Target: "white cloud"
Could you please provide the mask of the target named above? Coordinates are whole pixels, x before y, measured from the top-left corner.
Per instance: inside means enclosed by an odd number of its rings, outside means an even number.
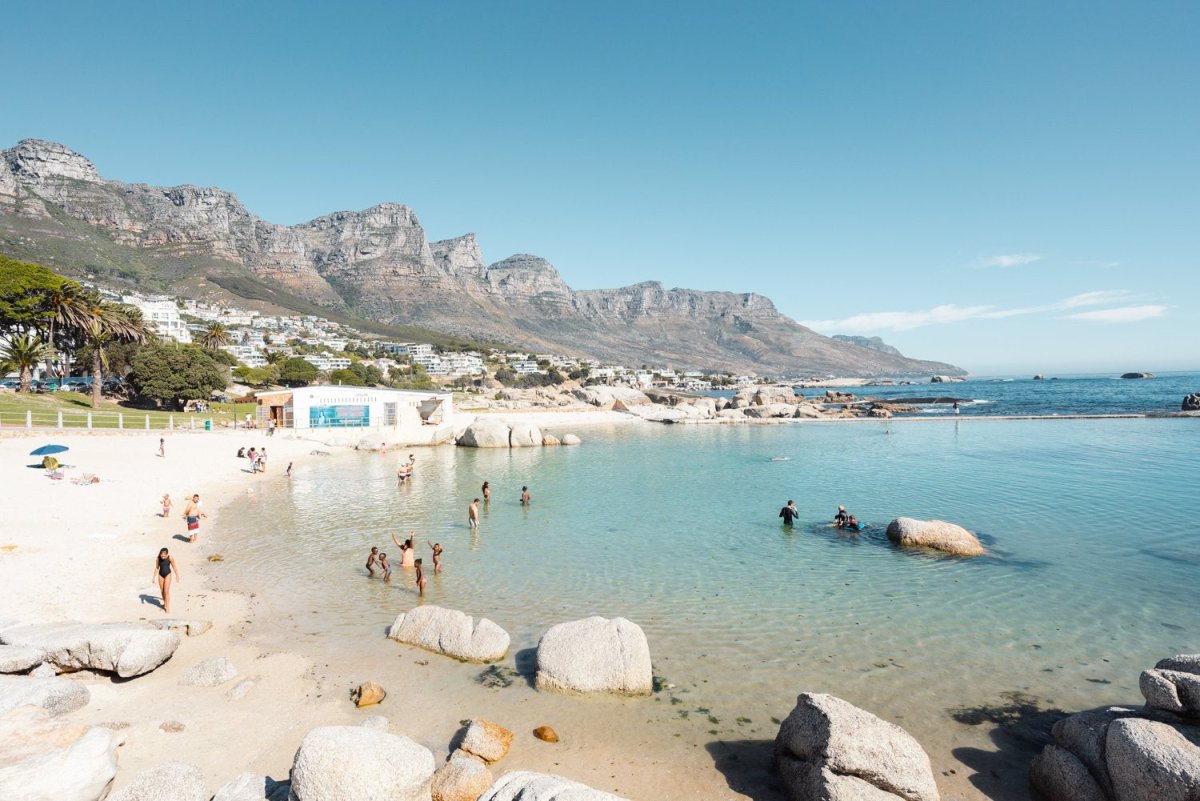
[[[839,320],[802,321],[803,325],[816,330],[843,333],[861,333],[887,330],[902,331],[933,325],[953,323],[971,320],[1000,319],[1108,304],[1125,299],[1130,295],[1126,290],[1103,290],[1077,294],[1056,302],[1035,306],[999,308],[993,305],[960,306],[953,304],[940,305],[927,310],[865,313]],[[1067,315],[1068,318],[1104,320],[1105,310]],[[1166,307],[1124,307],[1128,309],[1161,309],[1146,316],[1158,316]]]
[[[1003,268],[1020,266],[1043,260],[1044,256],[1032,253],[1020,253],[1016,254],[1009,254],[986,257],[980,257],[977,261],[977,266],[986,268],[989,267],[998,267]]]
[[[1128,306],[1084,312],[1066,315],[1065,319],[1107,323],[1121,323],[1134,322],[1163,316],[1169,307],[1162,305],[1139,305],[1137,306]]]

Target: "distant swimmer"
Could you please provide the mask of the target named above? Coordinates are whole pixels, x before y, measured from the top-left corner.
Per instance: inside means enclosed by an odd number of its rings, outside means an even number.
[[[520,498],[520,502],[522,506],[526,506],[530,505],[531,501],[531,496],[528,490],[527,486],[522,486],[522,492]]]
[[[792,527],[794,521],[799,515],[798,509],[795,504],[794,500],[789,499],[784,507],[780,511],[778,516],[783,519],[785,526]]]
[[[479,528],[479,508],[480,498],[476,498],[469,504],[468,511],[468,515],[469,527],[473,530]]]
[[[769,460],[775,462],[780,461],[790,461],[791,459],[790,457],[782,456],[775,456]]]

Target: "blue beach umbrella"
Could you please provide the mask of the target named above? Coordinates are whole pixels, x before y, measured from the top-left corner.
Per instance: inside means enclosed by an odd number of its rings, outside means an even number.
[[[51,445],[45,445],[36,449],[29,454],[33,456],[42,456],[51,455],[68,451],[70,449],[66,446],[50,444]]]

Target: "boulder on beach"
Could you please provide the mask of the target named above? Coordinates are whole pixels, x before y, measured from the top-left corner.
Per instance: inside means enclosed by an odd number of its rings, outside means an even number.
[[[181,762],[170,762],[142,772],[127,786],[110,795],[106,801],[209,801],[211,795],[207,789],[203,772],[194,765]]]
[[[26,705],[0,715],[0,799],[7,801],[94,801],[103,796],[116,774],[118,739],[110,729],[55,721],[44,708]]]
[[[287,801],[290,788],[289,782],[283,781],[277,781],[263,775],[250,773],[243,773],[221,786],[213,797],[211,801]]]
[[[573,393],[577,398],[597,407],[610,408],[618,401],[628,408],[651,403],[650,399],[642,392],[633,388],[621,387],[594,386],[576,389]]]
[[[513,732],[498,724],[484,719],[470,721],[459,748],[489,764],[497,762],[507,755],[513,736]]]
[[[431,783],[431,801],[475,801],[492,785],[494,778],[490,769],[480,760],[461,750],[456,750],[444,764],[434,773]]]
[[[538,447],[542,446],[543,435],[538,426],[528,422],[518,421],[510,424],[510,446],[514,448],[523,447]]]
[[[1109,728],[1106,740],[1106,762],[1116,801],[1192,801],[1200,797],[1200,726],[1181,725],[1130,717],[1114,721]]]
[[[43,708],[51,715],[59,715],[74,711],[87,705],[90,699],[90,693],[86,685],[69,679],[58,677],[12,676],[0,676],[0,715],[22,706],[31,705]]]
[[[558,437],[548,433],[543,433],[541,445],[549,447],[561,445]]]
[[[458,446],[481,448],[505,448],[510,447],[509,437],[510,431],[508,424],[503,420],[481,417],[477,417],[464,431],[457,441]]]
[[[514,771],[503,774],[477,801],[628,801],[620,797],[606,792],[600,791],[557,775],[537,773],[530,771]]]
[[[796,706],[782,724],[775,741],[775,762],[789,797],[797,801],[813,799],[872,799],[902,801],[938,801],[939,794],[928,757],[918,742],[901,728],[832,695],[804,693],[798,697]]]
[[[509,634],[490,620],[482,617],[476,625],[473,618],[462,612],[425,604],[400,614],[389,629],[388,636],[392,639],[456,658],[464,661],[491,662],[502,659],[507,652],[510,642]]]
[[[581,439],[576,435],[572,433],[568,433],[561,438],[561,445],[566,446],[573,446],[581,444]]]
[[[430,783],[435,767],[434,753],[409,738],[359,726],[329,726],[313,729],[304,737],[295,755],[291,772],[291,801],[342,801],[375,799],[391,801],[430,801]]]
[[[150,624],[116,622],[95,624],[71,623],[19,626],[0,631],[0,643],[37,649],[42,652],[44,660],[64,672],[86,669],[113,672],[123,678],[138,676],[155,669],[173,655],[182,640],[176,632],[161,630]]]
[[[976,556],[984,554],[985,550],[976,536],[958,525],[939,520],[922,520],[903,517],[892,520],[887,527],[887,536],[895,544],[908,547],[919,547],[959,556]]]
[[[1177,656],[1161,660],[1151,669],[1144,671],[1141,675],[1139,684],[1148,707],[1177,714],[1184,717],[1200,719],[1200,654]]]
[[[0,645],[0,673],[23,673],[33,669],[42,663],[44,654],[40,649],[29,646]]]
[[[537,647],[536,666],[536,685],[539,690],[551,690],[572,693],[609,693],[627,695],[646,695],[652,692],[652,669],[649,648],[644,632],[638,625],[624,618],[607,619],[597,616],[552,626],[542,637]]]
[[[179,680],[179,685],[205,687],[215,687],[233,679],[239,673],[227,657],[219,656],[205,659],[191,667]]]

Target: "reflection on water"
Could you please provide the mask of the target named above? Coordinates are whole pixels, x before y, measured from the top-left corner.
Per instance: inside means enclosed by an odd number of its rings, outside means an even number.
[[[443,544],[445,571],[430,577],[425,601],[492,618],[513,635],[513,652],[533,647],[553,623],[593,614],[628,616],[646,629],[658,673],[688,694],[687,703],[762,722],[790,706],[800,689],[833,692],[906,726],[932,750],[949,751],[972,711],[1036,699],[1067,710],[1137,700],[1137,673],[1164,655],[1200,648],[1200,607],[1191,600],[1200,581],[1200,493],[1195,492],[1200,425],[1190,419],[942,424],[662,427],[592,431],[583,447],[503,450],[426,449],[419,452],[415,479],[396,484],[397,455],[358,454],[297,464],[294,478],[278,491],[259,488],[221,516],[228,541],[221,585],[256,591],[278,618],[255,633],[275,645],[365,660],[363,641],[375,642],[397,613],[419,602],[410,574],[398,568],[392,585],[366,578],[363,563],[372,544],[400,562],[390,535],[417,531],[419,554],[432,567],[429,542]],[[883,535],[887,521],[898,515],[947,518],[979,532],[992,555],[965,561],[899,551]],[[477,534],[467,527],[467,506],[485,479],[494,489]],[[869,527],[853,536],[826,525],[841,502]],[[786,530],[775,515],[789,497],[798,501],[802,522]],[[534,504],[522,509],[517,496],[528,483]]]

